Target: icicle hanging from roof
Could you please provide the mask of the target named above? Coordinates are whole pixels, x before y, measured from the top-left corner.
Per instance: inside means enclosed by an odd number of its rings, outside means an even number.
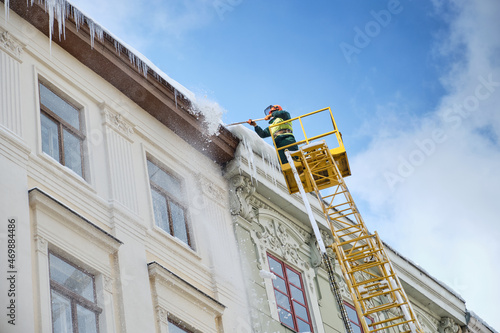
[[[211,101],[207,102],[206,98],[199,101],[193,93],[172,79],[158,68],[145,57],[134,49],[109,32],[78,9],[68,0],[36,0],[37,4],[41,5],[49,16],[49,30],[50,50],[52,45],[52,37],[54,33],[54,25],[56,20],[59,34],[59,40],[61,40],[61,34],[65,39],[65,22],[67,18],[73,17],[77,31],[85,24],[88,26],[90,34],[91,48],[94,48],[94,44],[95,38],[103,43],[105,35],[110,37],[113,41],[117,53],[126,52],[131,62],[146,78],[150,69],[154,77],[158,82],[163,80],[173,87],[175,103],[177,108],[177,103],[178,97],[185,98],[191,101],[191,107],[188,111],[195,115],[200,114],[204,116],[207,135],[218,135],[221,116],[224,111],[217,103]],[[4,0],[5,10],[8,19],[10,0]],[[35,0],[27,0],[27,4],[32,6],[35,4]]]
[[[4,5],[6,20],[10,19],[9,18],[9,11],[10,5],[9,0],[4,0]]]

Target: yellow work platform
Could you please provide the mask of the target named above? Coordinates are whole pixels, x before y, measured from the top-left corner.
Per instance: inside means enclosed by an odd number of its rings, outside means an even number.
[[[335,180],[334,173],[334,167],[330,162],[327,152],[323,149],[318,148],[318,142],[323,142],[330,147],[329,151],[337,165],[343,177],[351,175],[349,164],[341,134],[338,129],[330,107],[299,116],[285,121],[284,123],[291,122],[294,129],[294,133],[297,143],[277,148],[277,151],[286,150],[295,145],[311,154],[307,154],[315,160],[315,176],[317,184],[320,189],[326,188],[334,185]],[[290,164],[279,162],[286,181],[290,195],[299,191],[293,175]],[[295,166],[304,184],[304,188],[307,193],[313,191],[312,183],[305,177],[304,172],[303,163],[295,162]],[[305,130],[306,125],[313,126],[318,129],[308,136]],[[297,161],[299,152],[290,151],[290,152]],[[273,142],[276,148],[276,144],[273,137]],[[270,129],[274,126],[270,124]]]

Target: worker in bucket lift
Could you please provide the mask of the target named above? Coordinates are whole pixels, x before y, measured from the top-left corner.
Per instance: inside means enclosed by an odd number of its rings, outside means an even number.
[[[259,126],[251,118],[246,122],[255,128],[255,132],[262,138],[273,136],[277,149],[292,144],[296,142],[295,138],[293,134],[291,122],[284,122],[287,120],[291,119],[290,115],[287,111],[283,110],[281,106],[277,105],[271,105],[264,110],[265,116],[264,120],[270,120],[269,123],[275,125],[280,123],[284,123],[271,128],[267,127],[263,129]],[[282,164],[288,163],[285,153],[285,149],[281,150],[277,150]],[[292,151],[298,150],[298,145],[294,145],[287,148],[286,149]]]

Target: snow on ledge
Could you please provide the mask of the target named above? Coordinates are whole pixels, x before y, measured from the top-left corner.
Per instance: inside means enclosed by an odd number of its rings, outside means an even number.
[[[252,130],[242,125],[234,125],[226,128],[234,135],[241,140],[238,150],[239,155],[247,159],[251,178],[256,180],[258,179],[257,170],[257,162],[254,158],[255,154],[261,157],[263,163],[259,163],[259,166],[267,177],[276,185],[278,182],[276,175],[281,174],[280,170],[281,170],[277,155],[275,148],[266,142],[261,138]]]

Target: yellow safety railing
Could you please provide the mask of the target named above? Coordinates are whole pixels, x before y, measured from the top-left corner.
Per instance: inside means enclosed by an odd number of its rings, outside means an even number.
[[[296,145],[299,147],[319,141],[325,141],[330,148],[330,152],[334,159],[343,177],[348,177],[351,173],[346,152],[340,131],[339,131],[330,107],[322,109],[305,114],[285,121],[278,124],[271,124],[269,127],[272,133],[272,128],[283,124],[290,123],[294,129],[293,134],[297,142],[287,145],[278,147],[274,137],[272,137],[273,143],[276,149],[281,168],[287,183],[290,194],[294,193],[298,191],[291,169],[288,163],[283,163],[279,157],[280,152],[291,148]],[[310,186],[306,186],[305,191],[309,192],[313,190]],[[300,169],[302,167],[298,164],[295,166]],[[308,132],[305,131],[307,126]]]

